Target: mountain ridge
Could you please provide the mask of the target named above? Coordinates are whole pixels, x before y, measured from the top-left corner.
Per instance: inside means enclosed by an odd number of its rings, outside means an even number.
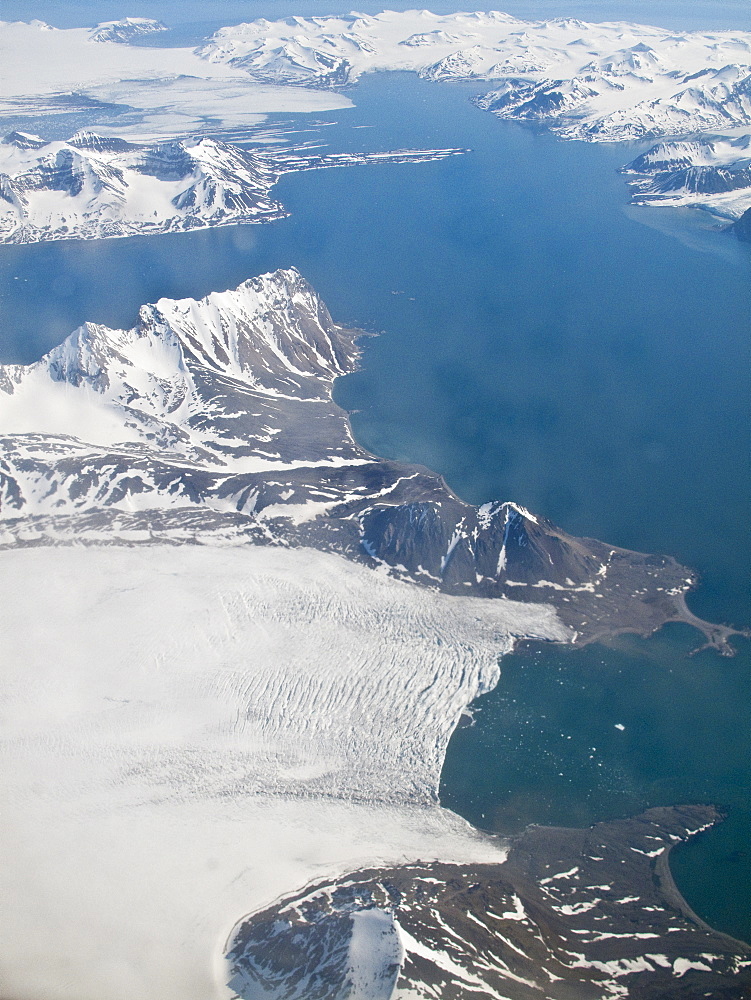
[[[562,137],[598,141],[639,140],[649,136],[682,135],[696,131],[751,125],[751,34],[742,31],[688,32],[624,22],[591,23],[569,18],[527,21],[494,11],[437,15],[427,11],[384,11],[379,14],[260,20],[219,29],[197,52],[203,59],[246,71],[255,81],[332,88],[354,83],[363,73],[387,70],[410,70],[430,80],[502,81],[502,86],[478,99],[478,105],[508,119],[542,121]]]
[[[696,575],[667,556],[651,556],[573,536],[514,502],[489,502],[477,508],[461,500],[429,469],[378,459],[354,443],[347,414],[332,401],[333,380],[358,366],[360,331],[335,325],[323,302],[295,268],[251,278],[236,288],[197,300],[167,300],[142,307],[137,326],[126,332],[87,323],[35,365],[0,366],[0,421],[5,430],[0,461],[0,522],[3,546],[58,543],[205,542],[307,546],[338,553],[413,583],[449,593],[553,604],[581,642],[623,630],[647,634],[669,620],[689,621],[705,632],[709,643],[729,655],[731,629],[698,621],[685,606],[685,593],[698,582]]]

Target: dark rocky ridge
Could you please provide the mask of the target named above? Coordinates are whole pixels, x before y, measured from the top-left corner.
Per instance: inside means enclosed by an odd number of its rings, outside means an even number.
[[[0,439],[0,544],[5,546],[73,543],[101,544],[231,542],[315,547],[375,566],[386,566],[395,576],[448,593],[553,604],[581,643],[624,630],[648,634],[668,621],[687,621],[704,631],[709,644],[729,655],[731,629],[699,621],[687,609],[684,598],[697,576],[668,556],[645,555],[571,535],[513,503],[488,503],[477,509],[461,500],[430,470],[376,459],[353,442],[346,414],[331,399],[332,380],[356,367],[360,332],[336,326],[317,295],[295,270],[267,275],[198,302],[165,300],[142,309],[139,326],[128,332],[88,324],[35,365],[0,367],[0,427],[5,413],[24,412],[19,432]],[[94,400],[101,414],[122,426],[99,444],[74,438],[76,409]],[[69,434],[58,420],[44,427],[42,401],[64,383],[73,418]]]
[[[729,227],[739,239],[745,242],[751,242],[751,209],[747,209],[738,220]]]
[[[751,987],[751,947],[708,928],[692,913],[674,886],[667,863],[670,849],[720,818],[712,807],[654,808],[635,818],[598,824],[588,829],[530,827],[512,843],[506,863],[495,865],[412,864],[394,868],[359,871],[332,882],[313,885],[239,922],[228,945],[232,987],[241,999],[262,995],[270,1000],[344,1000],[363,974],[352,961],[350,943],[369,921],[372,947],[381,960],[369,968],[371,996],[389,998],[394,985],[408,997],[474,1000],[479,996],[524,1000],[600,1000],[626,996],[640,1000],[691,1000],[701,997],[741,1000]],[[401,948],[407,953],[400,969]]]

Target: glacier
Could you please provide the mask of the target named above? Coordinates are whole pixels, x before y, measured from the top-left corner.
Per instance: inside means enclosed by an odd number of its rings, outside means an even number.
[[[9,22],[0,20],[0,62],[4,67],[0,85],[0,115],[11,118],[62,116],[98,113],[98,131],[142,141],[153,141],[233,128],[246,129],[265,120],[267,114],[283,112],[320,112],[350,107],[349,98],[329,92],[255,84],[244,71],[207,63],[190,49],[127,44],[137,33],[130,18],[130,28],[123,22],[104,22],[94,28],[56,29],[41,21]]]
[[[335,877],[366,862],[400,863],[404,858],[502,862],[504,845],[481,836],[435,801],[445,745],[463,707],[498,678],[497,655],[511,646],[510,632],[532,631],[555,640],[568,635],[551,608],[439,596],[314,549],[225,548],[208,546],[48,547],[2,552],[0,623],[4,639],[0,749],[2,797],[7,809],[0,836],[3,857],[0,965],[4,996],[58,1000],[205,1000],[227,996],[223,944],[239,916],[324,875]]]

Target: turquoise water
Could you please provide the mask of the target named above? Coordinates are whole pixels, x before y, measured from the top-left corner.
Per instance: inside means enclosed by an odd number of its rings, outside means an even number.
[[[550,136],[496,120],[467,103],[472,87],[430,85],[400,73],[365,79],[353,92],[358,107],[332,115],[321,133],[332,149],[467,146],[471,154],[425,165],[341,169],[286,177],[276,192],[292,214],[283,222],[151,238],[0,248],[2,360],[31,361],[87,318],[125,327],[135,321],[139,304],[164,296],[198,296],[279,266],[296,265],[324,297],[336,319],[382,334],[364,343],[363,371],[337,382],[336,399],[351,410],[358,441],[378,455],[430,465],[470,502],[513,498],[573,531],[639,550],[671,553],[701,572],[703,582],[690,604],[701,616],[749,624],[748,452],[749,250],[692,213],[628,209],[625,186],[615,169],[642,149],[557,142]],[[727,809],[729,821],[675,856],[678,884],[701,914],[728,932],[751,938],[749,844],[749,643],[730,661],[709,653],[686,658],[699,636],[676,626],[647,641],[627,638],[579,651],[549,649],[507,657],[499,689],[479,702],[476,726],[458,730],[449,749],[442,784],[442,800],[480,826],[507,831],[527,822],[586,823],[660,802],[713,801]]]

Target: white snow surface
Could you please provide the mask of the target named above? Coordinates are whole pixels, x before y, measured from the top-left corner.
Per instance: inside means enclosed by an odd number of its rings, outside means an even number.
[[[212,127],[239,128],[259,122],[269,112],[318,112],[350,106],[349,100],[339,95],[301,88],[272,86],[254,83],[243,70],[205,61],[188,48],[125,45],[113,35],[123,35],[122,21],[119,31],[105,24],[99,34],[86,28],[56,29],[42,22],[0,22],[0,114],[9,116],[58,114],[91,107],[91,102],[123,105],[130,110],[117,115],[114,133],[144,140],[159,137],[190,134],[205,129],[209,121]]]
[[[392,1000],[394,986],[391,971],[394,966],[400,966],[405,958],[397,926],[392,914],[374,907],[353,913],[351,917],[353,928],[349,948],[349,968],[348,972],[349,1000]]]
[[[210,1000],[226,996],[225,942],[237,919],[308,882],[367,865],[427,858],[461,862],[502,861],[504,852],[434,801],[446,743],[465,705],[498,680],[497,654],[511,646],[510,635],[529,632],[565,640],[567,633],[550,607],[442,595],[393,580],[333,555],[306,549],[178,547],[43,547],[0,553],[0,633],[3,637],[0,743],[3,819],[0,928],[2,993],[21,1000]]]

